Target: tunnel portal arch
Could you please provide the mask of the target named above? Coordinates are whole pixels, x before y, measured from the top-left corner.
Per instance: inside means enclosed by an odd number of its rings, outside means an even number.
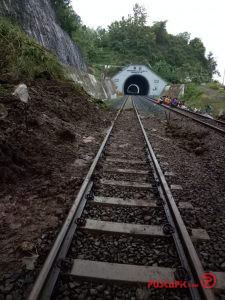
[[[152,70],[152,68],[149,66],[141,64],[131,64],[124,67],[111,78],[113,82],[116,90],[117,95],[126,94],[135,94],[140,95],[157,96],[161,94],[168,83]]]
[[[150,87],[149,84],[148,80],[143,76],[141,75],[131,75],[131,76],[127,78],[124,84],[124,94],[127,95],[133,94],[142,95],[148,95]],[[132,90],[131,88],[132,86]]]

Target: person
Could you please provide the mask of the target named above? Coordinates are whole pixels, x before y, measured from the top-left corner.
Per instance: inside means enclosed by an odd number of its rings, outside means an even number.
[[[213,110],[212,106],[209,104],[207,104],[206,107],[206,113],[211,114]]]
[[[164,104],[169,105],[171,104],[171,98],[167,96],[164,101]]]
[[[157,100],[158,105],[159,104],[162,104],[164,100],[164,97],[166,96],[160,96]]]
[[[160,96],[157,100],[157,103],[160,104],[161,98]]]
[[[171,103],[172,108],[173,107],[177,107],[178,106],[178,102],[177,98],[173,98],[172,102]]]
[[[166,96],[162,96],[161,98],[160,96],[160,104],[163,104],[165,97]]]

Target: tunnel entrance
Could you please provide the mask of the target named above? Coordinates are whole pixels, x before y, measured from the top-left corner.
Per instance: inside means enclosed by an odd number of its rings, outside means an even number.
[[[125,81],[124,88],[124,94],[127,95],[135,95],[133,94],[140,95],[148,95],[149,91],[149,84],[146,78],[140,75],[132,75]]]

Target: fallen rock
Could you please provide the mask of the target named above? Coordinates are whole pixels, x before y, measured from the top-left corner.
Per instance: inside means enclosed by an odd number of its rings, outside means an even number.
[[[83,143],[87,144],[85,143],[91,143],[95,141],[95,138],[91,136],[87,136],[89,137],[84,137],[83,139]]]
[[[85,166],[87,162],[85,161],[87,160],[81,159],[77,159],[75,160],[73,165],[76,166],[81,167]]]
[[[12,95],[18,97],[21,102],[22,100],[22,102],[27,104],[30,98],[28,91],[28,89],[26,85],[24,84],[19,84],[15,89]]]
[[[37,260],[39,256],[40,255],[35,255],[28,257],[24,257],[22,258],[22,262],[26,267],[27,270],[34,270],[35,266],[34,265]]]

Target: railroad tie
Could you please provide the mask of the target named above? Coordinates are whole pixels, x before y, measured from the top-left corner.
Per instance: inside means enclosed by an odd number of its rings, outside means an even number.
[[[98,204],[108,205],[117,206],[126,206],[143,207],[157,207],[156,201],[154,200],[145,200],[131,199],[127,199],[112,197],[107,197],[95,196],[93,201],[89,201],[89,203]]]
[[[147,284],[148,281],[174,282],[176,281],[175,274],[176,269],[172,268],[134,265],[113,263],[96,261],[78,259],[74,259],[73,264],[70,275],[74,276],[78,278],[89,279],[91,280],[94,279],[113,282],[130,283],[140,284],[141,283]],[[214,289],[221,290],[225,290],[225,272],[218,272],[210,271],[216,278],[216,284]]]
[[[102,170],[105,172],[112,173],[130,174],[139,175],[148,175],[149,173],[149,171],[148,170],[144,170],[128,169],[123,169],[121,168],[113,169],[106,168]]]
[[[106,162],[118,163],[131,164],[138,164],[145,165],[147,164],[146,161],[140,160],[124,159],[110,158],[106,158]]]
[[[95,261],[86,260],[78,259],[73,260],[73,266],[70,275],[73,275],[79,278],[94,279],[119,282],[136,283],[146,283],[149,281],[163,281],[161,282],[170,281],[175,281],[174,273],[176,269],[161,267],[143,266],[124,264]]]
[[[89,204],[99,204],[113,206],[127,206],[142,207],[146,207],[159,208],[158,204],[157,206],[157,201],[152,199],[145,200],[135,199],[126,199],[115,197],[109,197],[99,196],[95,196],[94,199],[95,200],[89,201]],[[179,202],[178,206],[179,206],[180,209],[193,209],[193,207],[191,203],[187,202]]]
[[[104,221],[91,219],[87,219],[85,223],[81,228],[82,229],[88,231],[92,231],[104,233],[127,234],[129,235],[142,236],[167,237],[169,236],[165,234],[163,230],[163,226],[151,225],[133,224],[127,223],[123,223]],[[206,231],[203,229],[191,229],[191,236],[192,240],[209,240],[210,238]]]

